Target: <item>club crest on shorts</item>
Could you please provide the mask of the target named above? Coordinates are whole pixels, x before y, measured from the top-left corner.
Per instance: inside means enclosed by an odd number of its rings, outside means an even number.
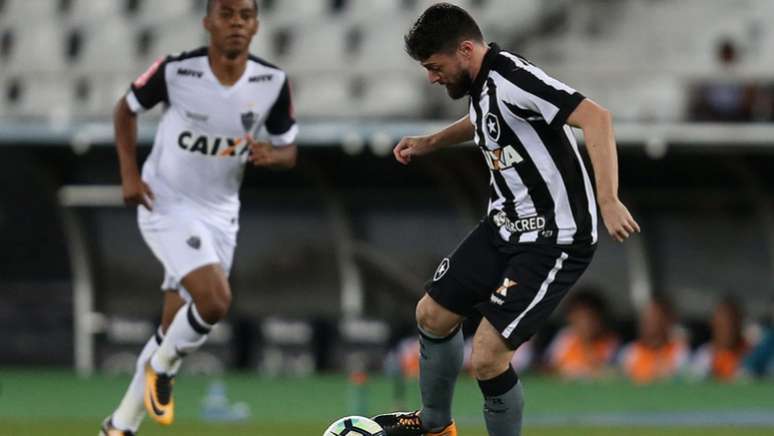
[[[195,236],[190,236],[186,241],[186,242],[190,247],[198,250],[200,248],[201,244],[201,240],[199,237]]]
[[[449,258],[444,258],[440,264],[439,265],[433,277],[433,280],[436,281],[440,280],[445,274],[448,270],[449,268],[450,262]]]
[[[487,113],[484,120],[485,123],[484,128],[489,136],[493,141],[498,141],[501,133],[499,118],[495,114],[491,113]]]

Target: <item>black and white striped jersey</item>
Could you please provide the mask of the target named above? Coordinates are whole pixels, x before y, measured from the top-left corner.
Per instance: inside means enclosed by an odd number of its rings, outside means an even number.
[[[293,114],[287,73],[255,56],[250,56],[245,71],[239,80],[231,86],[223,86],[210,68],[207,47],[203,48],[160,59],[132,84],[126,98],[128,106],[135,113],[142,112],[160,103],[164,104],[164,112],[159,124],[151,153],[144,164],[142,176],[154,192],[156,198],[154,207],[159,210],[182,204],[200,212],[204,220],[223,226],[235,226],[240,206],[238,194],[248,156],[249,148],[245,136],[249,134],[256,136],[264,127],[272,144],[279,147],[294,143],[298,130]]]
[[[582,244],[593,244],[597,242],[597,212],[593,188],[574,136],[566,121],[569,116],[585,97],[565,84],[548,76],[540,69],[519,56],[502,50],[495,44],[491,44],[470,92],[470,120],[475,126],[475,142],[481,149],[490,171],[490,198],[488,208],[488,218],[497,228],[502,239],[511,243]]]

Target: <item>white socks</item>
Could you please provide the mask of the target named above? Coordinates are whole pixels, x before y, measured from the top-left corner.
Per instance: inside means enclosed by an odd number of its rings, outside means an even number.
[[[207,323],[202,319],[193,303],[189,303],[181,308],[177,313],[166,334],[160,346],[151,359],[151,365],[156,372],[171,375],[175,375],[181,363],[181,358],[199,348],[206,340],[208,334],[213,326]]]
[[[134,376],[121,402],[112,415],[112,422],[115,427],[122,430],[128,430],[136,433],[145,415],[144,399],[145,383],[145,366],[151,357],[159,347],[163,339],[163,335],[159,326],[155,335],[151,337],[145,345],[137,360]]]

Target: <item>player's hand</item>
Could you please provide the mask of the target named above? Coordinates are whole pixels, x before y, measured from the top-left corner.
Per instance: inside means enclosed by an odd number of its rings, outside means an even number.
[[[427,154],[432,151],[432,142],[430,136],[412,136],[402,138],[398,144],[393,148],[393,153],[397,161],[405,165],[409,164],[413,156],[419,156]]]
[[[602,217],[609,234],[618,242],[622,242],[634,233],[639,233],[640,229],[639,225],[633,218],[627,208],[617,199],[600,203]]]
[[[141,205],[151,212],[153,208],[153,202],[155,198],[153,193],[149,186],[138,176],[122,181],[122,192],[124,203],[128,206],[136,206]]]
[[[246,138],[249,144],[250,151],[247,160],[256,166],[270,166],[275,163],[272,145],[268,143],[255,141],[249,134]]]

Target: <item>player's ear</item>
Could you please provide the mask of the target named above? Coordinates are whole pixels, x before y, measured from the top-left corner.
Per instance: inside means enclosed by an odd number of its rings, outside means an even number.
[[[469,40],[463,40],[459,45],[457,50],[466,60],[471,58],[473,53],[474,47],[474,43]]]
[[[204,17],[202,20],[203,27],[209,32],[213,31],[212,30],[212,23],[209,14],[205,16]]]

